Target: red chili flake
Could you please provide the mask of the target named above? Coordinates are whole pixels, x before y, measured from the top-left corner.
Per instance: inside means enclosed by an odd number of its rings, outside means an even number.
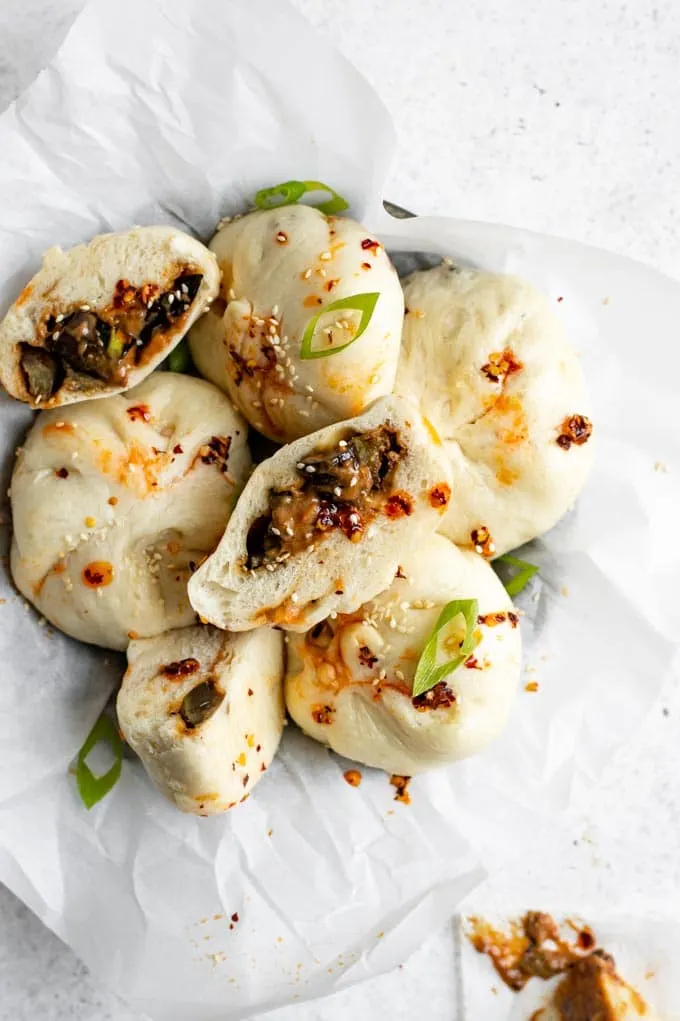
[[[225,437],[213,436],[208,444],[201,447],[199,452],[202,462],[207,465],[218,464],[221,471],[225,471],[226,469],[231,441],[231,437]]]
[[[557,302],[559,303],[563,301],[563,296],[559,296],[558,298],[557,296]]]
[[[234,924],[239,922],[239,916],[237,912],[234,912],[231,916],[231,920]]]
[[[181,678],[189,676],[199,670],[201,664],[194,658],[191,657],[165,665],[161,671],[167,676],[174,678]]]
[[[539,685],[537,681],[532,681],[525,684],[525,691],[529,693],[536,693],[539,689]]]
[[[335,278],[337,279],[332,279],[327,281],[325,285],[325,290],[330,293],[337,285],[339,282],[339,278]]]
[[[286,245],[289,239],[287,234],[283,231],[278,231],[275,237],[278,244],[282,245]]]
[[[267,768],[264,762],[262,763],[261,764],[260,771],[262,772],[266,771]]]
[[[572,444],[580,446],[586,443],[591,436],[593,428],[592,424],[588,418],[579,414],[575,414],[564,419],[559,429],[560,431],[556,441],[559,446],[566,450],[570,448]]]
[[[132,421],[140,421],[149,422],[151,417],[150,410],[147,404],[141,404],[137,405],[131,406],[126,409],[126,413]]]
[[[332,718],[335,712],[335,708],[327,705],[314,705],[312,707],[311,714],[314,721],[319,724],[330,724],[333,722]]]
[[[442,680],[436,684],[428,691],[413,698],[412,701],[413,706],[420,712],[450,707],[456,703],[456,695],[448,686],[446,682]]]
[[[484,625],[491,627],[494,627],[502,623],[508,619],[508,614],[501,610],[500,612],[490,613],[483,615],[479,615],[477,619],[478,623]]]
[[[584,950],[589,950],[594,948],[596,944],[596,940],[592,930],[586,927],[578,932],[577,939],[577,943],[580,948]]]
[[[400,564],[397,569],[397,571],[395,577],[401,579],[406,579],[407,577],[403,570],[403,569]]]
[[[405,516],[410,516],[413,511],[413,507],[411,499],[409,495],[404,493],[394,493],[386,502],[384,512],[387,517],[391,519],[396,519]]]
[[[182,446],[178,443],[173,448],[173,453],[177,455],[182,454],[183,450]]]
[[[367,262],[362,262],[360,267],[364,270],[368,270],[372,269],[372,264],[371,264]]]
[[[360,771],[355,769],[351,769],[344,772],[343,776],[345,780],[350,786],[357,787],[359,786],[362,780],[362,775]]]
[[[491,557],[495,551],[495,546],[488,528],[485,526],[481,526],[472,530],[470,534],[472,543],[476,551],[486,557]]]
[[[246,787],[249,779],[249,774],[245,774],[242,781],[243,786]]]
[[[248,696],[252,697],[254,693],[252,689],[250,688],[248,688],[247,693]]]
[[[260,752],[261,750],[261,745],[259,744],[257,745],[256,746],[256,752]]]
[[[112,506],[116,506],[119,502],[117,497],[113,496],[112,496],[108,498],[108,504]]]
[[[475,657],[471,655],[464,662],[464,666],[469,669],[473,669],[480,670],[482,669],[478,661]]]
[[[65,479],[69,477],[69,470],[65,467],[63,467],[57,470],[56,470],[55,474],[61,479]]]
[[[432,507],[437,508],[445,507],[448,503],[451,495],[451,490],[449,485],[445,483],[441,483],[430,490],[429,496],[429,500]]]
[[[359,648],[358,656],[360,664],[368,668],[372,668],[378,661],[378,657],[376,657],[368,646],[364,645]]]
[[[523,363],[517,359],[512,349],[507,348],[502,352],[494,352],[488,356],[489,360],[481,369],[482,373],[492,382],[498,382],[523,369]]]
[[[394,774],[390,778],[389,782],[397,790],[393,799],[407,805],[411,803],[410,795],[407,788],[410,783],[411,777],[409,776],[402,776]]]
[[[512,628],[516,628],[519,623],[519,617],[517,613],[510,611],[508,614],[508,619],[512,627]]]
[[[113,567],[110,562],[102,561],[97,561],[89,563],[83,570],[82,575],[83,583],[88,587],[95,588],[104,587],[112,584],[114,573]]]
[[[380,243],[378,241],[366,238],[361,241],[361,246],[362,250],[371,250],[375,254],[380,247]]]

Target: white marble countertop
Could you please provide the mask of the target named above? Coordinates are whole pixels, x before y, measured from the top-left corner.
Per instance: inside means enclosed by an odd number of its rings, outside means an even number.
[[[677,197],[680,160],[680,5],[674,0],[514,0],[481,0],[469,5],[426,0],[295,0],[297,6],[360,68],[378,89],[397,122],[400,144],[388,191],[389,198],[413,209],[504,222],[571,237],[634,256],[680,278],[680,204]],[[505,899],[514,906],[537,907],[557,898],[585,916],[613,902],[638,912],[680,910],[680,696],[669,693],[641,725],[636,741],[610,763],[601,787],[581,797],[576,816],[551,833],[537,834],[531,861],[507,860],[500,844],[492,875],[475,904]],[[141,1021],[116,997],[98,987],[75,957],[8,892],[0,887],[0,1021]],[[428,1021],[461,1021],[453,989],[453,935],[446,929],[395,972],[328,999],[267,1016],[287,1021],[333,1021],[352,1016],[372,1021],[413,1016],[426,1009]],[[57,47],[83,0],[2,0],[0,7],[0,111],[28,83]]]

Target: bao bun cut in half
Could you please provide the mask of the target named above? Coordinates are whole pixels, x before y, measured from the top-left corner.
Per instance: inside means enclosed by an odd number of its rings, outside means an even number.
[[[403,295],[399,279],[383,246],[355,220],[325,215],[310,206],[299,205],[251,213],[223,225],[210,244],[222,272],[222,298],[191,332],[189,339],[192,355],[200,373],[226,391],[253,427],[277,442],[288,442],[334,422],[357,416],[379,397],[391,393],[396,372],[403,321]]]
[[[333,612],[351,612],[390,584],[405,547],[418,545],[439,523],[450,498],[449,475],[438,440],[413,404],[398,397],[382,398],[360,417],[328,427],[280,449],[256,468],[240,498],[216,552],[191,579],[189,590],[191,603],[204,620],[235,632],[263,625],[274,625],[303,632]]]
[[[262,629],[237,636],[208,627],[196,626],[129,643],[128,666],[117,701],[117,714],[123,736],[141,760],[151,779],[180,810],[204,816],[222,813],[245,799],[272,762],[283,731],[285,713],[282,692],[283,656],[283,635],[274,629]]]
[[[580,363],[550,302],[529,284],[515,277],[444,265],[409,276],[404,285],[406,308],[402,353],[395,390],[417,401],[442,437],[452,473],[454,497],[441,528],[457,545],[473,548],[486,557],[498,556],[549,530],[574,503],[587,478],[593,459],[591,410]]]
[[[305,634],[289,636],[285,697],[288,712],[304,732],[347,758],[400,775],[413,775],[475,754],[495,739],[505,726],[514,698],[521,667],[521,646],[518,617],[505,590],[490,565],[474,552],[460,550],[443,536],[435,533],[418,546],[404,545],[396,575],[389,588],[354,612],[325,619]],[[414,679],[423,672],[419,664],[429,644],[432,669],[449,663],[452,672],[440,671],[441,679],[414,697]],[[451,616],[437,632],[436,627],[446,606]]]
[[[18,589],[56,627],[77,639],[114,649],[125,649],[131,636],[147,637],[196,622],[186,593],[187,580],[204,557],[216,548],[236,495],[251,465],[246,439],[247,427],[223,393],[206,381],[174,373],[158,372],[128,393],[39,413],[17,458],[11,484],[14,535],[11,553],[11,571]]]
[[[0,380],[10,394],[34,407],[53,408],[90,398],[119,393],[142,381],[171,351],[219,292],[219,272],[215,258],[200,242],[171,227],[137,227],[123,233],[101,235],[66,252],[55,246],[44,254],[42,267],[14,302],[0,326]]]

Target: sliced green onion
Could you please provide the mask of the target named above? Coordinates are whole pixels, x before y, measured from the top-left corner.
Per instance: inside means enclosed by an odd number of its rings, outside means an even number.
[[[413,697],[423,694],[432,689],[438,682],[461,666],[479,642],[479,636],[475,634],[478,614],[478,602],[474,599],[450,601],[443,609],[419,659],[414,678],[412,693]],[[459,653],[454,659],[436,666],[437,651],[440,633],[448,624],[458,616],[462,616],[465,623],[465,635],[461,644]]]
[[[170,371],[180,373],[185,373],[189,372],[192,366],[192,359],[187,341],[184,338],[170,353],[168,357],[168,367]]]
[[[493,567],[497,564],[505,564],[514,569],[516,569],[506,582],[501,578],[508,595],[513,597],[520,593],[539,570],[538,566],[509,554],[505,554],[493,560]]]
[[[110,717],[102,715],[95,724],[78,754],[75,774],[78,790],[82,800],[88,810],[105,797],[115,785],[120,777],[122,768],[123,744],[114,724]],[[108,743],[115,757],[115,761],[109,770],[101,776],[95,776],[86,763],[86,759],[95,746],[102,742]]]
[[[313,181],[304,182],[306,192],[321,191],[327,191],[331,197],[328,201],[312,203],[316,208],[325,215],[334,215],[349,208],[349,203],[333,189],[329,186],[321,182]]]
[[[334,215],[350,207],[345,199],[329,186],[321,182],[315,181],[299,181],[291,180],[272,187],[259,190],[254,197],[254,205],[261,210],[267,210],[297,203],[307,193],[318,191],[326,191],[330,196],[329,200],[314,204],[324,215]]]
[[[300,351],[300,358],[305,360],[330,356],[344,350],[356,341],[366,330],[370,322],[379,297],[379,292],[367,292],[336,300],[323,308],[307,323],[302,339]],[[362,312],[358,330],[354,337],[346,343],[336,347],[331,347],[324,349],[312,349],[312,341],[316,328],[321,317],[330,312],[343,310],[350,309]]]
[[[112,327],[110,338],[107,347],[107,353],[110,358],[115,359],[119,359],[123,354],[126,336],[124,332],[114,327]]]

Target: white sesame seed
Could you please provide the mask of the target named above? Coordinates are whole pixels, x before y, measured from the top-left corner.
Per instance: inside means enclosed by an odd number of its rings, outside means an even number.
[[[188,295],[189,291],[188,287],[186,283],[182,283],[181,286],[181,290],[183,294]]]
[[[292,593],[290,597],[291,601],[291,602],[296,603],[298,602],[298,597],[297,593]]]
[[[346,448],[348,444],[346,440],[342,439],[344,440],[340,440],[338,446],[342,448]]]
[[[328,261],[332,259],[332,253],[327,251],[322,253],[321,253],[319,257],[321,261]]]
[[[309,412],[303,409],[299,411],[301,412],[300,413],[301,417],[309,417]]]
[[[308,384],[306,386],[305,384],[305,389],[309,394],[314,393],[314,387]]]
[[[397,669],[393,672],[395,672],[395,676],[398,680],[402,681],[405,679],[404,675],[402,671],[398,669]]]
[[[338,487],[334,487],[333,492],[335,496],[340,497],[342,493],[342,490],[340,486],[336,486]]]
[[[270,531],[274,534],[278,536],[282,535],[281,534],[280,530],[274,526],[272,526],[274,525],[270,526]]]
[[[265,566],[267,571],[272,572],[275,570],[274,565],[268,562]]]
[[[168,294],[167,299],[168,304],[173,304],[175,299],[175,295],[173,293],[169,293],[171,294]]]
[[[53,335],[53,339],[58,339],[62,331],[56,330]]]
[[[229,301],[235,300],[236,296],[236,294],[234,288],[232,287],[233,288],[229,288],[227,293],[227,297]]]
[[[79,308],[83,311],[90,311],[90,305],[88,304],[82,304]]]
[[[311,268],[307,268],[303,274],[303,279],[308,279],[310,278],[312,274],[312,270]]]
[[[58,323],[63,321],[64,317],[64,315],[63,314],[59,314],[55,317],[55,321]]]
[[[273,306],[272,311],[272,315],[273,317],[277,317],[279,313],[279,308],[278,304],[277,304]]]
[[[384,669],[381,669],[378,675],[379,680],[383,680],[385,679],[387,675],[387,671],[383,668]]]
[[[305,465],[304,469],[306,472],[311,474],[316,472],[316,468],[312,465]]]

